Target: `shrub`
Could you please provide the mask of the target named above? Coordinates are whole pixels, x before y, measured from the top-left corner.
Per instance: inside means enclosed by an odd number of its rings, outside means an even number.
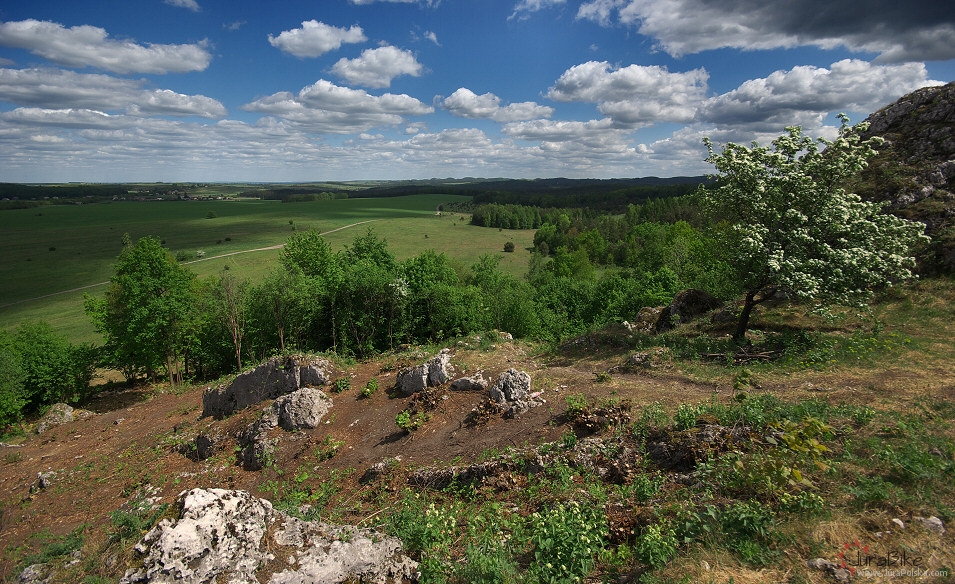
[[[504,252],[508,252],[508,253],[516,251],[515,250],[515,246],[514,242],[509,241],[504,244]]]
[[[359,398],[363,398],[362,399],[371,397],[374,393],[379,387],[379,383],[377,379],[373,377],[364,386],[359,394]]]
[[[595,565],[595,556],[603,549],[606,539],[606,522],[601,509],[590,506],[582,506],[574,500],[565,505],[561,505],[533,514],[528,518],[533,550],[534,563],[530,567],[530,571],[542,582],[569,582],[578,581],[588,575]]]
[[[336,393],[341,393],[351,388],[350,379],[346,375],[335,380],[332,390]]]

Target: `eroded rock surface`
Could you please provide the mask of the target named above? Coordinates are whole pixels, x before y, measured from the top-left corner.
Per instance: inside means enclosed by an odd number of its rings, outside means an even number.
[[[435,387],[443,384],[450,379],[450,349],[441,349],[443,350],[426,362],[416,366],[407,368],[398,373],[396,380],[396,385],[404,396],[410,396],[429,387]]]
[[[142,559],[142,567],[128,570],[120,582],[126,584],[150,582],[196,584],[208,582],[240,583],[266,581],[260,569],[267,565],[271,573],[268,582],[275,584],[362,582],[375,583],[414,581],[418,578],[417,563],[402,553],[402,541],[371,530],[301,520],[274,509],[270,502],[256,498],[244,491],[217,489],[194,489],[182,494],[177,502],[180,512],[173,518],[164,519],[145,536],[135,549]]]
[[[203,417],[210,416],[222,418],[252,405],[288,394],[306,386],[320,386],[328,383],[330,366],[326,360],[315,360],[300,356],[294,357],[275,357],[256,367],[237,376],[232,383],[208,389],[203,394]]]

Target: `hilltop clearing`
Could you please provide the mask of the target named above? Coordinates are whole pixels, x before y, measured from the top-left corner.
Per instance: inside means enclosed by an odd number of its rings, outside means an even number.
[[[117,387],[99,394],[71,422],[3,439],[0,479],[3,495],[0,533],[5,581],[14,581],[27,565],[56,582],[112,582],[148,558],[132,548],[159,519],[175,523],[180,493],[195,488],[241,490],[270,501],[277,511],[306,519],[373,529],[399,538],[425,581],[539,581],[577,574],[589,581],[685,578],[691,581],[824,581],[840,573],[845,544],[866,546],[872,557],[919,556],[922,570],[945,575],[955,561],[952,543],[955,395],[953,334],[955,287],[950,280],[929,280],[879,300],[873,307],[877,321],[847,317],[832,324],[806,315],[800,306],[766,308],[754,316],[748,350],[721,355],[721,338],[732,326],[699,319],[657,337],[614,326],[551,348],[490,333],[449,342],[447,379],[408,398],[392,388],[404,369],[428,362],[442,347],[408,347],[358,363],[329,357],[315,383],[333,402],[316,427],[292,430],[260,424],[271,398],[220,419],[203,416],[203,393],[219,384]],[[490,387],[509,369],[528,373],[537,405],[504,415],[479,385],[456,391],[450,382],[480,373]],[[255,424],[269,445],[259,470],[250,470],[241,453]],[[287,567],[281,556],[260,565],[254,575],[263,582]],[[589,552],[579,546],[581,534],[594,538]],[[735,358],[747,367],[726,365]]]

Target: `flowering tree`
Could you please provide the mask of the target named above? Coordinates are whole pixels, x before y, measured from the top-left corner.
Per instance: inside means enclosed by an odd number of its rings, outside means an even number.
[[[870,299],[874,289],[912,276],[915,263],[908,249],[923,236],[924,225],[881,212],[880,206],[843,190],[847,179],[861,170],[883,140],[876,137],[863,141],[859,134],[866,126],[850,127],[846,116],[840,116],[842,123],[837,140],[813,139],[803,136],[800,127],[791,127],[767,149],[754,142],[751,148],[730,143],[717,155],[710,139],[703,139],[709,153],[707,160],[719,171],[717,186],[700,190],[702,208],[719,227],[727,261],[733,266],[746,296],[733,338],[743,340],[753,308],[782,290],[822,311],[834,304],[861,307]]]

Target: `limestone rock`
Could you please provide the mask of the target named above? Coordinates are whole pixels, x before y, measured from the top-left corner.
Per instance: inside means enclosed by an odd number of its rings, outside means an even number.
[[[382,583],[415,580],[419,577],[416,563],[402,553],[403,542],[371,530],[299,520],[275,509],[268,501],[255,498],[246,492],[217,489],[194,489],[180,495],[178,505],[181,510],[175,518],[162,520],[134,547],[142,557],[142,567],[127,570],[120,584],[151,583],[259,582],[255,572],[267,562],[273,574],[268,582],[275,584],[366,582]]]
[[[36,431],[39,435],[54,427],[63,424],[74,421],[74,409],[66,403],[56,403],[51,406],[38,423]]]
[[[330,365],[324,360],[312,361],[305,357],[275,357],[256,367],[241,374],[230,384],[208,389],[203,394],[203,417],[210,416],[222,418],[249,406],[293,392],[304,386],[323,385],[328,382]]]
[[[642,307],[633,321],[624,323],[627,329],[632,333],[636,332],[647,333],[652,333],[656,332],[656,325],[659,320],[661,313],[665,307]]]
[[[459,391],[485,391],[488,387],[488,382],[480,372],[472,376],[464,377],[455,380],[451,382],[450,387],[452,390]]]
[[[40,472],[37,474],[37,478],[30,487],[30,493],[36,493],[42,490],[52,487],[54,483],[54,479],[56,478],[56,473],[52,471]]]
[[[942,521],[937,517],[933,516],[926,518],[927,517],[914,516],[913,520],[919,524],[928,531],[938,535],[945,535],[946,529]]]
[[[955,144],[955,81],[943,86],[927,87],[914,91],[868,117],[869,128],[861,137],[879,136],[887,141],[878,148],[879,154],[871,160],[852,187],[863,199],[887,203],[887,210],[899,216],[924,223],[932,242],[918,251],[919,269],[925,272],[955,272]]]
[[[501,374],[497,381],[490,389],[490,398],[498,404],[502,404],[526,399],[531,394],[531,378],[528,373],[511,368]]]
[[[410,396],[429,387],[434,387],[446,383],[450,378],[450,350],[446,348],[426,362],[416,366],[407,368],[398,373],[396,380],[396,385],[404,396]]]
[[[309,387],[305,387],[294,392],[276,399],[271,408],[277,417],[277,425],[287,431],[317,427],[323,417],[332,405],[332,400],[321,390]]]
[[[52,576],[48,574],[49,570],[48,566],[44,564],[34,564],[24,568],[17,577],[17,584],[47,584],[51,582]]]
[[[274,558],[272,554],[261,550],[261,544],[275,512],[269,501],[257,499],[245,492],[220,489],[194,489],[181,495],[182,510],[176,520],[164,519],[144,536],[143,540],[135,546],[135,550],[144,557],[142,568],[128,570],[121,580],[122,584],[145,582],[158,584],[179,582],[194,583],[215,581],[223,574],[232,582],[255,582],[255,572],[261,564]]]

